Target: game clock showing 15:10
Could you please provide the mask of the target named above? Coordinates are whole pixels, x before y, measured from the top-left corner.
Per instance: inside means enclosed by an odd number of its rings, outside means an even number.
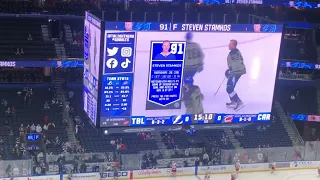
[[[213,113],[206,113],[202,114],[194,114],[193,117],[193,121],[203,121],[203,123],[212,123],[215,118],[215,114]]]

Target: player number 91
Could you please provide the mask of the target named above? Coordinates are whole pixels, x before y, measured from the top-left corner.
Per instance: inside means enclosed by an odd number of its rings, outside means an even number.
[[[183,54],[183,44],[181,43],[172,43],[170,49],[171,47],[171,53],[174,54]]]
[[[168,24],[160,24],[159,27],[160,30],[164,30],[167,31],[168,29]]]

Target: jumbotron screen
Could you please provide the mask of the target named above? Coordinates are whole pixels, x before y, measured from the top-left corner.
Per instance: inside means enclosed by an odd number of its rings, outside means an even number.
[[[86,12],[85,16],[84,31],[84,56],[85,64],[84,62],[83,91],[83,108],[92,122],[96,125],[98,104],[98,92],[99,72],[100,58],[101,24],[101,20],[90,13]]]
[[[185,24],[163,23],[117,22],[105,22],[104,63],[102,75],[100,127],[125,126],[144,126],[182,124],[212,124],[252,122],[263,122],[270,121],[270,116],[277,70],[282,32],[282,25],[264,24],[250,24],[246,25],[234,24]]]

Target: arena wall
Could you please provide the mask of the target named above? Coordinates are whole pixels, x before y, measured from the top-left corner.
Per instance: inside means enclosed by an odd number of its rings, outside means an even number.
[[[218,165],[214,166],[209,166],[189,167],[177,168],[177,176],[188,176],[203,175],[209,172],[211,174],[225,174],[234,172],[234,165]],[[148,178],[171,177],[171,168],[162,168],[160,169],[133,170],[129,171],[119,171],[118,179],[141,179]],[[277,162],[277,170],[281,171],[284,170],[292,170],[313,169],[317,169],[320,163],[320,161],[296,161],[292,162]],[[102,174],[96,173],[80,173],[72,175],[72,180],[100,180],[100,175],[102,180],[114,179],[113,172],[106,172]],[[242,172],[248,173],[253,172],[257,172],[270,171],[270,163],[258,163],[256,164],[241,164],[240,174]],[[20,177],[15,177],[14,180],[68,180],[68,175],[48,175],[44,176]],[[10,178],[4,178],[4,180],[10,180]]]

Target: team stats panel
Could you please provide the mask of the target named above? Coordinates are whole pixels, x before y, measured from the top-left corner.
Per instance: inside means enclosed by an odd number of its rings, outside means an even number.
[[[226,83],[220,83],[225,77],[224,72],[227,68],[228,44],[231,39],[238,39],[239,44],[245,41],[253,40],[262,35],[275,34],[279,35],[279,44],[281,39],[282,25],[253,25],[213,24],[190,24],[119,22],[105,22],[105,29],[103,65],[100,110],[100,127],[129,126],[144,126],[182,124],[212,124],[252,122],[266,122],[270,121],[272,98],[267,98],[261,108],[249,109],[244,108],[238,112],[232,108],[226,107],[226,102],[230,101],[226,90]],[[274,78],[266,90],[273,97]],[[244,53],[247,66],[250,66],[250,56]],[[248,46],[239,45],[241,51]],[[275,48],[274,54],[278,55],[279,49]],[[250,77],[245,79],[250,82]]]

